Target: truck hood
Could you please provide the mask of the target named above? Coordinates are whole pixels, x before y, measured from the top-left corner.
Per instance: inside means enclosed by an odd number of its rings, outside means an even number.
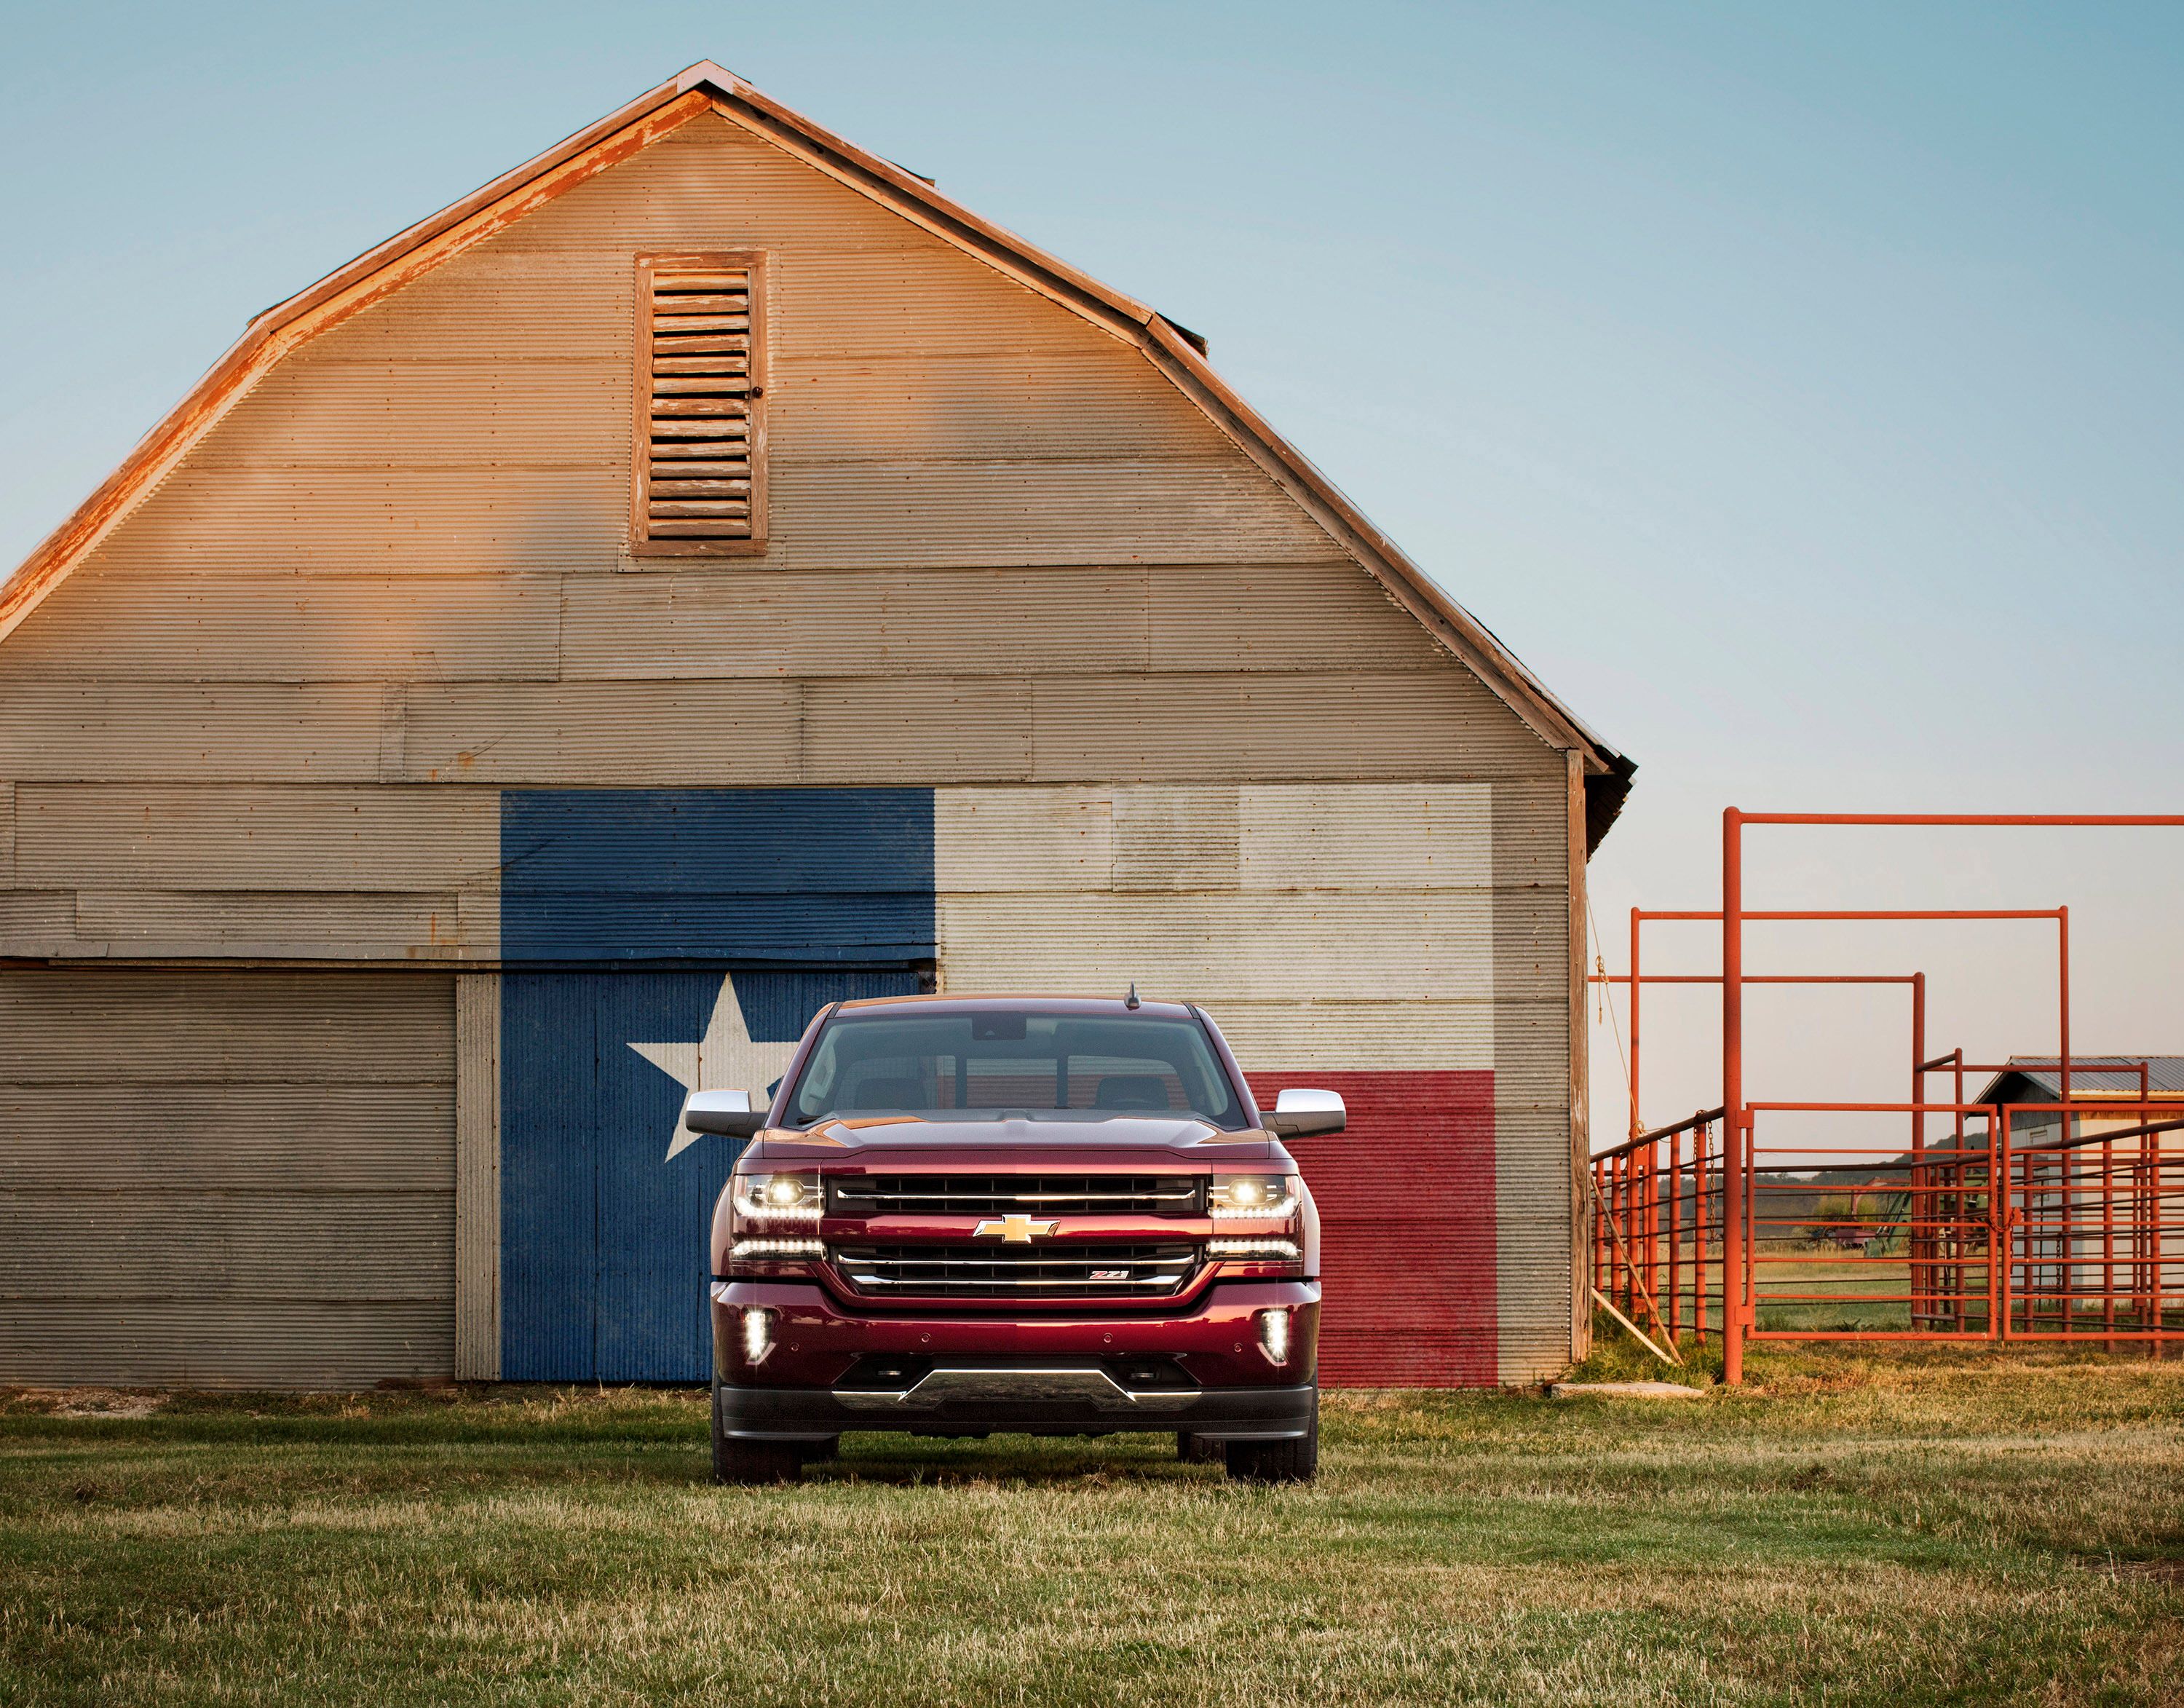
[[[994,1153],[1005,1151],[1133,1152],[1191,1150],[1201,1147],[1212,1153],[1247,1160],[1267,1154],[1269,1139],[1262,1130],[1228,1131],[1196,1119],[1158,1117],[1125,1117],[1096,1120],[1025,1119],[949,1120],[907,1116],[843,1118],[804,1130],[770,1129],[758,1136],[753,1154],[758,1160],[816,1160],[826,1155],[915,1152]]]

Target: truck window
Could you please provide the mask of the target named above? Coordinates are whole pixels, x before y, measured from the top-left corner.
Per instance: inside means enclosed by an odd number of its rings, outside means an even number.
[[[1197,1119],[1234,1131],[1245,1126],[1244,1113],[1201,1027],[1189,1021],[1151,1018],[1124,1019],[1043,1013],[1029,1009],[927,1017],[913,1014],[838,1015],[826,1024],[789,1102],[789,1120],[800,1125],[836,1116],[905,1113],[957,1119],[1003,1119],[1012,1114],[1091,1121],[1136,1117]]]

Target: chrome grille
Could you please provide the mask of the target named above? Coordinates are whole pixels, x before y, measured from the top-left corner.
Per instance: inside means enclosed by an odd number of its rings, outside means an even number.
[[[1198,1248],[1190,1242],[1124,1243],[1072,1242],[1046,1247],[1012,1249],[981,1246],[870,1245],[842,1247],[833,1254],[835,1264],[861,1292],[927,1297],[1059,1298],[1125,1295],[1157,1297],[1178,1292],[1197,1265]]]
[[[1021,1213],[1042,1216],[1105,1214],[1195,1216],[1205,1214],[1205,1178],[1193,1175],[983,1175],[835,1176],[830,1182],[834,1214],[862,1217],[886,1214],[992,1215]]]

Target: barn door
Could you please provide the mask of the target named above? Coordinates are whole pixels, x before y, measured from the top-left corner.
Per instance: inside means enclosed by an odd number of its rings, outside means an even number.
[[[741,1143],[680,1130],[678,1111],[688,1086],[765,1088],[777,1080],[811,1017],[830,1001],[916,992],[916,973],[825,970],[632,971],[508,973],[502,984],[501,1231],[502,1376],[509,1381],[705,1381],[710,1368],[705,1301],[710,1214]]]

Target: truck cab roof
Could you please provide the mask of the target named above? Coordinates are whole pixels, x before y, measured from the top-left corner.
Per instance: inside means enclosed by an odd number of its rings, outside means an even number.
[[[1124,998],[1029,994],[959,996],[939,994],[873,997],[844,1001],[838,1005],[838,1012],[861,1012],[898,1008],[911,1009],[933,1017],[1032,1008],[1047,1013],[1121,1018],[1140,1017],[1183,1020],[1196,1017],[1195,1008],[1186,1003],[1140,998],[1134,1007]]]

